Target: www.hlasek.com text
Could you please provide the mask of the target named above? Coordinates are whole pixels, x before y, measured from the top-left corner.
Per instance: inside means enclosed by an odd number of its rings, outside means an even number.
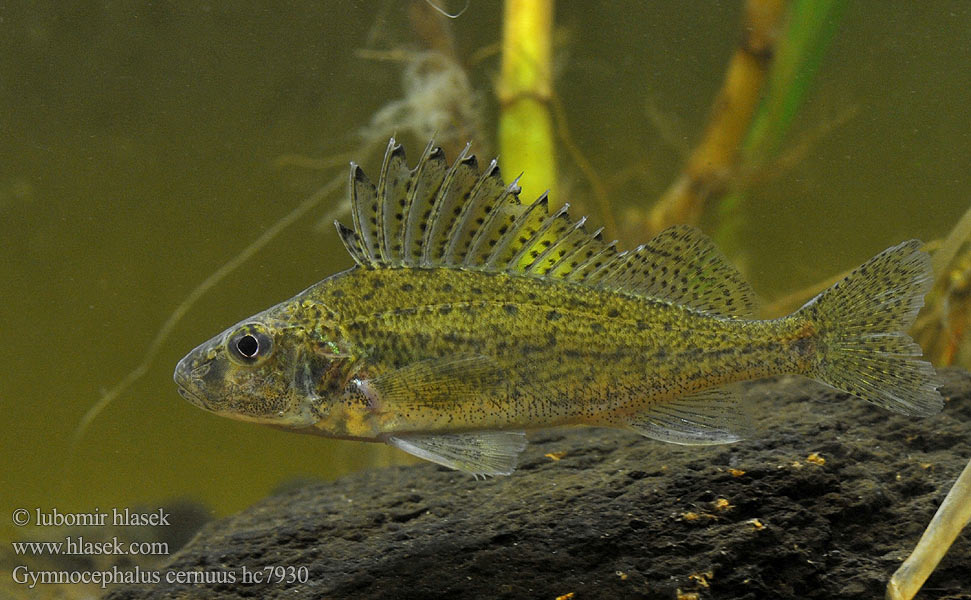
[[[116,535],[107,540],[90,541],[81,536],[68,536],[62,541],[21,541],[11,542],[15,554],[20,555],[169,555],[169,544],[165,542],[122,542]]]

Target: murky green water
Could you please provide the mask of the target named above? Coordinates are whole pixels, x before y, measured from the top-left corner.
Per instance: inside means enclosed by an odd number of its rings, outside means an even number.
[[[202,298],[176,327],[149,372],[94,422],[75,454],[68,453],[71,434],[86,409],[136,365],[162,323],[194,287],[274,222],[341,171],[277,164],[287,154],[321,159],[363,147],[357,133],[381,107],[402,95],[399,63],[362,58],[355,51],[416,46],[404,2],[303,2],[282,5],[173,3],[3,4],[0,8],[0,312],[0,386],[4,528],[14,507],[74,510],[157,503],[176,497],[197,498],[221,514],[247,505],[283,482],[300,477],[332,477],[388,460],[403,460],[382,448],[295,435],[210,416],[180,399],[171,380],[172,366],[187,350],[226,327],[351,264],[330,227],[317,228],[317,221],[339,198],[327,202]],[[815,283],[907,237],[941,238],[971,201],[971,133],[966,112],[971,103],[971,4],[934,2],[880,9],[870,2],[850,7],[823,65],[815,91],[795,123],[794,144],[818,137],[795,165],[751,193],[752,212],[745,226],[755,286],[767,299]],[[698,138],[737,36],[741,11],[739,3],[562,3],[558,12],[557,85],[575,139],[610,186],[617,216],[628,206],[646,206],[665,189],[683,162],[682,150]],[[460,57],[478,57],[468,72],[482,98],[483,147],[493,147],[497,108],[490,88],[498,70],[498,56],[481,50],[500,39],[501,4],[477,1],[451,25]],[[556,195],[593,206],[587,182],[567,161]],[[379,162],[373,148],[352,153],[374,174]],[[676,143],[663,142],[649,113],[657,112]],[[819,137],[825,124],[848,112],[854,116]]]

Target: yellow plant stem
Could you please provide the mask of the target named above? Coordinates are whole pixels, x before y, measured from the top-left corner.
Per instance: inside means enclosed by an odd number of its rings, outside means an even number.
[[[505,4],[501,72],[497,93],[501,111],[499,129],[499,148],[504,164],[520,172],[527,172],[529,178],[519,183],[523,188],[523,196],[528,201],[540,195],[556,180],[552,119],[549,108],[553,90],[551,61],[553,0],[506,0]]]
[[[648,217],[648,226],[654,233],[677,223],[697,223],[707,198],[724,191],[735,171],[742,140],[748,130],[762,90],[777,40],[777,34],[785,5],[784,0],[748,0],[746,4],[744,34],[730,61],[722,88],[715,101],[709,123],[702,140],[692,153],[684,170],[655,206]]]

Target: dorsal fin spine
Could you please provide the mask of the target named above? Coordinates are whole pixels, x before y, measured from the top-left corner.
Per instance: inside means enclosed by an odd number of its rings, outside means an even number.
[[[473,189],[480,180],[480,176],[476,155],[469,155],[458,164],[459,168],[455,177],[447,189],[443,187],[444,198],[435,232],[442,235],[432,237],[432,257],[434,264],[442,264],[451,266],[451,262],[447,259],[447,254],[456,238],[458,230],[454,227],[461,219],[462,213],[467,209],[468,203],[472,198]],[[468,180],[471,175],[472,179],[471,185]]]
[[[545,193],[536,200],[524,211],[520,214],[514,222],[502,236],[490,253],[485,263],[485,268],[494,268],[498,259],[517,235],[522,224],[526,222],[534,211],[541,209],[545,212],[548,201],[547,195]]]
[[[387,165],[382,175],[383,185],[379,196],[382,206],[383,238],[384,242],[383,251],[384,263],[392,266],[402,266],[402,247],[401,242],[408,209],[409,190],[412,184],[411,170],[408,166],[405,151],[402,145],[396,143],[386,155]]]
[[[630,260],[633,255],[632,251],[624,251],[615,254],[606,260],[599,266],[588,273],[583,280],[584,283],[590,285],[596,285],[609,278],[610,274]]]
[[[368,259],[361,245],[360,239],[354,230],[347,227],[335,219],[334,223],[338,231],[340,239],[356,264],[367,267]]]
[[[569,279],[581,283],[583,283],[590,272],[596,270],[605,262],[609,260],[616,252],[615,248],[617,241],[615,240],[592,253],[590,257],[580,263],[570,274]]]
[[[573,250],[567,253],[557,261],[549,268],[548,272],[553,273],[557,271],[564,265],[572,261],[578,254],[582,254],[590,245],[602,243],[602,232],[604,228],[602,226],[581,243],[577,245]]]
[[[433,235],[442,224],[439,223],[441,215],[442,206],[447,196],[456,173],[465,160],[467,160],[471,144],[468,142],[447,172],[444,180],[436,196],[433,206],[433,211],[429,218],[423,238],[422,246],[423,250],[420,265],[425,266],[431,265],[432,260],[432,243]]]
[[[643,262],[643,252],[645,249],[645,245],[640,245],[628,253],[622,264],[617,265],[615,269],[601,280],[601,284],[616,288],[623,288],[632,281],[636,274],[635,265]]]
[[[487,183],[498,171],[497,160],[493,159],[488,166],[477,179],[474,186],[469,192],[469,196],[461,208],[461,212],[452,225],[449,235],[449,242],[446,250],[443,255],[443,261],[447,264],[456,264],[462,262],[457,260],[465,255],[457,247],[462,238],[461,234],[465,229],[480,203],[488,202],[488,198],[483,197],[482,190],[487,187]],[[495,212],[497,206],[493,206],[489,213]]]
[[[390,204],[388,196],[388,191],[390,175],[389,171],[391,164],[398,154],[403,152],[403,147],[392,137],[389,141],[383,160],[377,188],[377,196],[380,202],[377,233],[378,237],[378,246],[382,259],[386,259],[390,254],[390,244],[388,238],[390,234],[389,227],[390,213]]]
[[[477,230],[470,244],[462,263],[465,267],[473,264],[474,257],[479,256],[479,248],[486,238],[487,233],[491,232],[495,223],[504,213],[503,209],[507,199],[511,194],[515,194],[513,186],[507,186],[502,195],[498,198],[482,224]]]
[[[370,230],[367,214],[368,199],[362,197],[363,193],[373,187],[360,166],[352,162],[349,177],[349,187],[351,195],[352,221],[355,229],[361,242],[361,246],[365,252],[372,260],[376,257],[374,247],[374,241],[369,234]]]
[[[547,217],[530,239],[526,242],[509,263],[507,271],[514,272],[520,270],[520,263],[527,252],[531,250],[534,246],[549,229],[569,208],[569,204],[564,204],[561,208],[547,216]],[[543,195],[548,195],[548,192]]]
[[[521,191],[521,186],[520,188],[519,183],[524,173],[520,173],[512,182],[508,184],[507,189],[509,194],[518,195]]]
[[[410,266],[415,266],[421,264],[424,249],[423,242],[432,214],[434,201],[437,197],[444,182],[448,169],[443,150],[439,147],[435,147],[428,155],[423,163],[415,168],[420,168],[421,178],[416,177],[414,185],[414,195],[410,206],[406,236],[406,263]]]
[[[410,179],[412,184],[407,196],[403,222],[399,232],[399,241],[401,250],[401,263],[407,266],[414,266],[410,250],[412,241],[411,237],[413,233],[412,229],[414,221],[412,217],[412,212],[415,208],[415,200],[420,188],[419,183],[435,147],[433,139],[426,146],[416,166],[410,173]]]
[[[597,257],[597,258],[586,265],[586,271],[578,281],[589,285],[592,284],[593,275],[603,272],[606,267],[615,263],[629,253],[625,252],[618,252],[616,248],[618,241],[613,239],[604,249]]]
[[[579,229],[583,227],[586,221],[585,215],[575,222],[556,240],[540,254],[526,270],[528,274],[536,273],[537,267],[547,260],[551,254],[557,250],[565,241]],[[568,208],[570,204],[567,203],[563,205]]]

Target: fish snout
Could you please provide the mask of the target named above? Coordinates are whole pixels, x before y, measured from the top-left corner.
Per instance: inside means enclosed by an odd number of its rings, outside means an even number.
[[[185,399],[194,405],[205,410],[212,410],[205,399],[205,396],[201,388],[201,380],[197,377],[198,371],[190,354],[179,361],[174,371],[173,378],[178,387],[179,394]]]

